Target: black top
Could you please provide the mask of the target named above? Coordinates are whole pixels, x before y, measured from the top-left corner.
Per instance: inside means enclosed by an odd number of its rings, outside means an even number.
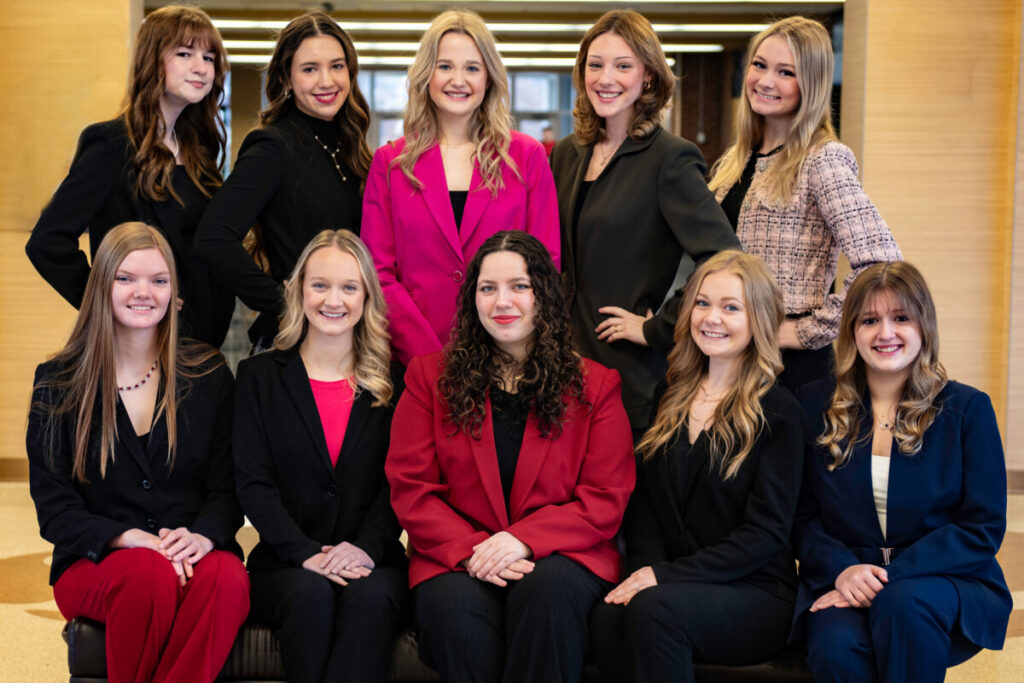
[[[572,231],[571,239],[578,252],[580,243],[578,242],[579,234],[578,226],[581,212],[589,192],[595,181],[582,181],[579,188],[577,200],[574,205],[571,229]]]
[[[169,242],[176,262],[183,305],[180,316],[182,333],[217,346],[223,343],[234,307],[234,296],[217,281],[206,264],[193,250],[193,238],[209,199],[188,177],[183,166],[176,166],[171,182],[185,206],[170,196],[162,201],[149,200],[136,192],[135,153],[122,118],[89,125],[82,133],[69,171],[42,212],[26,246],[27,255],[42,277],[75,308],[80,308],[90,270],[89,260],[79,248],[79,237],[88,230],[91,256],[95,256],[102,239],[111,228],[123,222],[140,221],[156,227]],[[217,189],[209,186],[206,191],[212,193]]]
[[[731,187],[721,204],[722,208],[735,231],[738,225],[738,221],[743,202],[752,182],[758,160],[771,156],[778,152],[783,147],[779,146],[766,153],[757,153],[751,154],[741,174],[740,180]]]
[[[277,329],[277,317],[283,305],[281,283],[289,277],[299,255],[311,238],[325,229],[347,229],[358,234],[361,220],[361,178],[345,166],[339,153],[337,158],[346,179],[342,179],[323,144],[333,151],[338,145],[337,124],[303,114],[293,106],[277,121],[249,133],[242,144],[233,170],[209,205],[199,226],[195,248],[216,270],[223,283],[247,305],[261,314],[249,331],[251,340],[274,335]],[[270,271],[269,275],[259,268],[242,245],[242,241],[254,223],[260,227]]]
[[[449,191],[450,199],[453,211],[456,226],[461,227],[461,222],[468,196],[468,191]]]
[[[518,459],[525,431],[528,413],[528,406],[520,394],[507,392],[492,386],[490,390],[493,428],[500,476],[506,507],[508,506]]]
[[[710,460],[709,439],[703,432],[692,446],[688,441],[685,425],[681,426],[677,441],[638,466],[638,484],[626,516],[625,529],[628,571],[651,565],[659,584],[670,582],[728,583],[740,581],[761,587],[781,599],[795,600],[796,574],[789,538],[801,481],[803,457],[803,414],[790,392],[776,385],[760,400],[767,422],[738,472],[726,482]],[[664,384],[654,398],[658,403]]]

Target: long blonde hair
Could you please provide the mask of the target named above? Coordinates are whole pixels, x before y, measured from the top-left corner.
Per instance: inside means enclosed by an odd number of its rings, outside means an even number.
[[[866,368],[856,346],[856,330],[862,310],[876,295],[890,294],[903,311],[920,326],[922,345],[898,402],[892,432],[901,453],[911,456],[920,450],[923,436],[941,410],[937,397],[948,381],[945,369],[938,358],[939,349],[937,319],[933,300],[923,276],[917,268],[907,262],[883,262],[874,264],[862,272],[850,286],[844,303],[838,338],[836,342],[836,389],[824,417],[825,431],[816,441],[833,457],[829,470],[843,466],[850,456],[858,440],[861,419],[866,410],[862,399],[867,388]],[[872,436],[870,430],[863,438]]]
[[[464,34],[472,40],[481,54],[487,70],[488,82],[482,103],[473,114],[469,127],[469,139],[477,145],[472,160],[478,168],[483,185],[494,198],[504,186],[502,165],[507,166],[521,183],[523,178],[515,162],[509,154],[512,122],[507,74],[491,32],[477,13],[466,10],[449,10],[438,15],[421,38],[416,56],[408,72],[408,99],[404,119],[405,147],[392,163],[397,164],[414,187],[422,189],[423,184],[414,174],[414,166],[424,152],[439,142],[439,124],[436,107],[429,95],[429,83],[435,70],[441,39],[449,33]]]
[[[85,474],[98,403],[98,424],[100,435],[99,462],[101,476],[105,476],[107,466],[114,458],[114,449],[117,438],[116,409],[118,399],[114,353],[114,317],[111,292],[118,269],[128,255],[136,250],[157,249],[166,262],[171,282],[170,304],[164,317],[157,325],[156,346],[163,387],[153,418],[154,423],[162,414],[166,421],[168,444],[167,461],[172,467],[177,443],[177,407],[187,393],[188,380],[208,373],[224,362],[217,351],[210,346],[192,342],[179,345],[177,301],[179,285],[173,253],[169,244],[157,229],[140,222],[118,224],[105,235],[95,255],[80,310],[68,342],[52,359],[58,367],[57,373],[41,379],[34,389],[42,394],[59,397],[58,401],[33,404],[32,409],[48,415],[46,439],[51,465],[59,442],[59,416],[72,415],[74,420],[72,474],[77,481],[87,482]],[[219,362],[208,363],[215,357]]]
[[[791,202],[802,165],[811,150],[837,138],[831,122],[831,106],[834,60],[829,34],[819,22],[800,16],[793,16],[774,23],[751,40],[746,55],[745,77],[760,46],[768,37],[778,35],[785,39],[794,57],[797,82],[800,94],[800,103],[791,123],[783,146],[766,172],[765,183],[768,198],[787,204]],[[752,111],[745,87],[737,108],[735,123],[737,138],[713,166],[709,186],[712,191],[730,187],[739,181],[748,159],[762,140],[764,133],[764,118]]]
[[[752,338],[739,362],[739,372],[735,382],[716,407],[709,432],[712,464],[726,480],[735,475],[751,451],[765,420],[760,400],[773,384],[782,367],[777,335],[784,316],[783,295],[760,257],[735,250],[726,250],[717,253],[700,266],[687,283],[675,331],[675,345],[668,358],[667,389],[660,402],[655,420],[638,445],[637,450],[645,461],[674,443],[686,427],[691,406],[708,371],[709,359],[700,349],[690,331],[691,317],[701,285],[709,274],[721,272],[733,273],[742,281],[745,302]]]
[[[301,253],[285,286],[285,309],[280,318],[280,331],[274,339],[274,348],[281,350],[290,349],[301,342],[308,330],[308,322],[303,307],[303,288],[308,260],[313,253],[324,248],[335,248],[352,256],[357,263],[366,293],[362,317],[356,324],[353,336],[354,372],[351,380],[355,391],[361,387],[371,392],[375,399],[374,405],[386,405],[392,396],[393,388],[390,378],[390,339],[387,329],[387,310],[379,280],[370,255],[364,243],[351,231],[343,230],[323,230],[309,242]]]

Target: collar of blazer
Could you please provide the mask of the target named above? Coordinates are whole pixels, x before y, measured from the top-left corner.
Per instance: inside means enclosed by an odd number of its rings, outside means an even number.
[[[478,167],[474,164],[467,200],[460,225],[456,225],[450,196],[445,179],[444,165],[439,143],[435,144],[421,155],[414,167],[414,175],[424,183],[420,191],[437,227],[453,250],[460,261],[465,261],[464,246],[471,238],[491,198],[490,192],[483,187]]]
[[[602,176],[617,158],[639,152],[649,147],[662,132],[663,128],[659,125],[652,133],[639,140],[634,140],[628,135],[609,161],[602,173]],[[594,144],[583,144],[574,134],[573,136],[573,145],[579,155],[583,157],[585,162],[588,162],[593,152]],[[580,178],[583,177],[581,173]]]

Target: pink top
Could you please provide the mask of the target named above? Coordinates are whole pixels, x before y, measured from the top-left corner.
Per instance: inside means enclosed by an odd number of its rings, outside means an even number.
[[[352,387],[347,379],[335,381],[322,381],[310,379],[310,384],[320,417],[324,432],[328,452],[333,466],[337,464],[353,402],[354,394]]]

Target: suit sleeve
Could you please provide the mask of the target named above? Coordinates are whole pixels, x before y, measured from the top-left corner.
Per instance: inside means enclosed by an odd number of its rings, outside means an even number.
[[[116,537],[130,529],[132,525],[90,512],[78,484],[72,477],[73,447],[73,429],[68,419],[50,416],[44,406],[54,406],[61,399],[51,390],[39,388],[39,384],[46,376],[42,366],[37,369],[26,437],[29,471],[30,492],[35,505],[42,537],[57,547],[78,556],[98,562],[110,552],[109,543]],[[53,441],[46,439],[51,420],[61,420]]]
[[[527,187],[527,220],[526,231],[541,241],[547,248],[554,262],[556,269],[560,270],[560,255],[561,245],[558,202],[552,171],[543,148],[539,144],[530,146],[525,176]]]
[[[735,581],[762,567],[776,557],[787,545],[792,527],[802,471],[802,437],[803,431],[802,416],[796,403],[791,399],[775,408],[766,409],[767,424],[758,443],[757,471],[745,505],[743,520],[728,536],[687,556],[656,564],[652,567],[659,583],[694,581],[713,583],[726,583]]]
[[[244,141],[232,172],[210,202],[197,229],[194,247],[218,276],[250,309],[276,316],[282,307],[282,295],[280,285],[257,265],[243,245],[243,240],[281,184],[281,170],[282,142],[268,129],[252,131]]]
[[[80,137],[77,149],[68,173],[41,214],[26,246],[27,256],[41,276],[63,297],[77,309],[81,304],[90,270],[88,258],[79,248],[79,238],[87,230],[107,199],[119,177],[125,153],[124,143],[97,126],[89,126]]]
[[[638,466],[637,486],[631,498],[625,515],[624,530],[626,545],[626,568],[627,574],[646,566],[650,566],[670,559],[664,539],[665,535],[649,493],[649,484],[642,465]]]
[[[842,144],[828,144],[812,159],[806,161],[810,164],[808,179],[810,193],[826,224],[852,268],[844,280],[841,292],[827,296],[822,305],[797,322],[798,339],[805,348],[816,349],[831,343],[837,335],[842,306],[848,288],[861,272],[876,262],[902,261],[903,257],[889,228],[864,191],[858,179],[857,162],[851,150]]]
[[[397,406],[392,426],[391,443],[385,469],[391,488],[391,503],[400,523],[408,532],[410,545],[419,553],[453,571],[459,568],[459,562],[471,556],[473,546],[487,539],[491,534],[478,528],[446,503],[449,485],[442,477],[434,439],[434,409],[441,409],[434,397],[434,387],[424,371],[425,358],[419,357],[411,363],[406,374],[406,388]]]
[[[197,390],[210,391],[214,394],[213,398],[215,417],[213,424],[215,431],[210,443],[210,464],[205,484],[206,496],[197,516],[190,526],[192,531],[202,534],[213,541],[216,547],[222,548],[231,543],[243,521],[242,511],[236,495],[234,471],[231,448],[234,389],[234,383],[227,366],[221,366],[211,373],[213,387],[199,386]]]
[[[443,344],[400,280],[400,270],[397,262],[395,229],[392,217],[392,199],[389,181],[390,146],[384,146],[375,153],[365,187],[361,229],[360,235],[372,255],[388,308],[392,348],[401,363],[408,365],[414,357],[440,350]]]
[[[607,371],[593,403],[586,443],[587,448],[571,499],[563,503],[543,506],[508,527],[507,531],[530,547],[534,559],[540,559],[556,552],[582,551],[613,538],[620,528],[629,497],[635,485],[636,473],[630,426],[620,398],[620,383],[617,371]],[[558,439],[550,446],[554,452],[548,457],[557,457]]]
[[[267,543],[280,559],[296,567],[321,551],[321,545],[306,535],[285,508],[275,481],[275,474],[265,430],[274,428],[275,415],[264,415],[258,378],[253,372],[250,364],[244,361],[239,365],[235,400],[233,449],[238,497],[246,514],[259,533],[261,542]]]
[[[690,143],[685,144],[665,162],[659,172],[657,199],[661,214],[686,254],[698,264],[722,249],[740,249],[740,244],[727,218],[706,184],[706,164],[698,149]],[[676,283],[677,289],[656,314],[643,325],[644,336],[651,347],[666,355],[673,346],[673,334],[683,292],[682,283]]]
[[[1000,547],[1006,528],[1007,484],[1002,445],[995,414],[988,396],[980,391],[968,398],[962,422],[961,444],[963,485],[961,501],[948,522],[929,532],[912,544],[887,567],[890,580],[933,575],[973,576],[989,564]]]

